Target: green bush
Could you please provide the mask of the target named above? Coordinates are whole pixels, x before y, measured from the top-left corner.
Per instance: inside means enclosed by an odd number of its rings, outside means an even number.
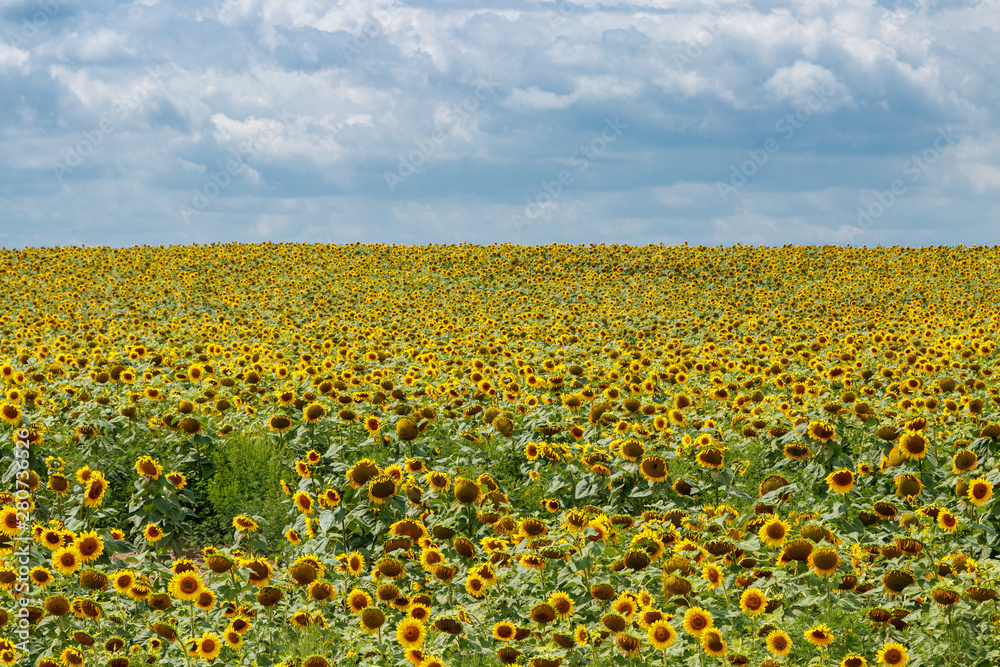
[[[280,484],[283,472],[288,475],[288,463],[282,460],[282,448],[278,443],[265,439],[255,439],[238,437],[219,441],[213,454],[214,474],[206,480],[205,491],[214,515],[206,518],[206,529],[225,536],[224,542],[231,542],[233,533],[232,520],[237,515],[262,516],[260,530],[272,548],[278,547],[283,538],[282,531],[285,521],[285,509],[280,502],[284,497]],[[208,533],[203,538],[213,537]]]

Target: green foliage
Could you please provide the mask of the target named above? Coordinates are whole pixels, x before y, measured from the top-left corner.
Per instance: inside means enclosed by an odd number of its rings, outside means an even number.
[[[213,454],[215,472],[203,485],[212,511],[210,515],[203,517],[203,530],[212,531],[230,538],[232,534],[232,519],[239,515],[257,515],[263,518],[261,529],[269,544],[274,545],[280,543],[285,510],[279,503],[285,497],[279,485],[283,476],[288,477],[288,462],[282,458],[284,447],[270,438],[255,439],[243,437],[233,437],[219,443]]]

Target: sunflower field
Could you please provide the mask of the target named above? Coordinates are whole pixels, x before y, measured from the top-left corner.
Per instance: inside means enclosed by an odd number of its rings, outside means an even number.
[[[234,245],[50,248],[0,252],[0,455],[0,664],[44,667],[170,665],[440,667],[630,665],[980,666],[1000,663],[1000,460],[1000,247],[918,248],[611,246]]]

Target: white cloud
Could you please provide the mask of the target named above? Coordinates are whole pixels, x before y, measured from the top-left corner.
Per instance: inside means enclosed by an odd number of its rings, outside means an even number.
[[[829,112],[840,106],[853,104],[853,100],[847,88],[839,82],[833,72],[817,64],[798,59],[794,64],[776,69],[773,75],[764,83],[764,87],[780,102],[786,102],[796,106],[808,105],[811,107],[818,104],[817,113]]]
[[[568,155],[590,140],[604,117],[620,115],[631,129],[551,206],[530,239],[665,239],[826,241],[856,207],[861,192],[886,187],[902,163],[944,125],[958,126],[964,138],[893,211],[962,211],[969,228],[990,229],[986,212],[1000,208],[999,78],[993,65],[1000,53],[992,26],[1000,25],[1000,5],[930,6],[894,16],[873,0],[741,2],[583,0],[569,3],[527,2],[499,9],[466,0],[410,5],[394,0],[229,0],[200,8],[145,0],[60,14],[26,45],[0,42],[0,176],[17,195],[0,199],[0,210],[16,212],[16,220],[77,220],[74,234],[85,236],[87,220],[103,231],[111,213],[140,217],[144,210],[169,230],[177,207],[240,146],[246,171],[202,213],[197,239],[228,227],[253,237],[293,237],[296,229],[325,230],[340,241],[353,234],[388,240],[400,229],[407,240],[504,240],[511,232],[509,218]],[[65,183],[57,185],[48,166],[118,108],[128,113]],[[719,201],[715,182],[772,136],[781,136],[780,150],[729,201]],[[788,138],[774,126],[818,90],[827,91],[814,119]],[[383,174],[432,140],[422,166],[398,191],[388,191]],[[498,84],[457,121],[454,112],[487,76]],[[887,218],[869,235],[888,239],[905,225]],[[161,71],[152,88],[142,88],[148,62]],[[944,241],[954,231],[946,224],[925,224]],[[113,213],[101,207],[109,196],[117,197]]]
[[[29,52],[23,50],[0,41],[0,70],[8,69],[23,68],[28,62],[30,58]]]

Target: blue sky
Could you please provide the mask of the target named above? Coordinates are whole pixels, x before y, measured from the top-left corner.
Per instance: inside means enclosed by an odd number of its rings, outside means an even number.
[[[436,2],[273,0],[86,2],[70,0],[0,0],[0,244],[6,247],[244,242],[527,243],[570,242],[908,245],[1000,243],[1000,37],[1000,3],[989,1],[693,2],[446,0]]]

